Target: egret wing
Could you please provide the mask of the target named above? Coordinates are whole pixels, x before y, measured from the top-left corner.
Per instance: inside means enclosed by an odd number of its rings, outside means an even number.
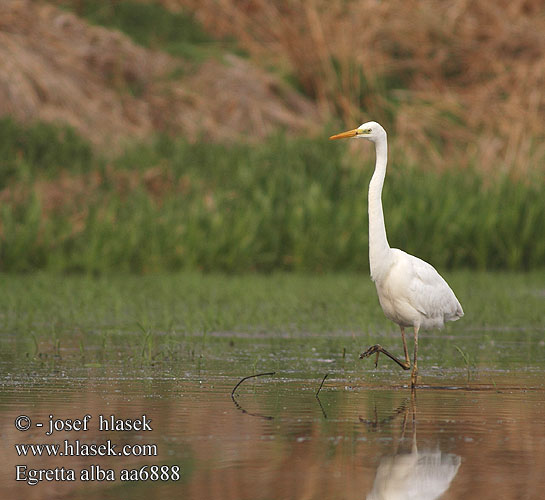
[[[432,265],[416,257],[411,256],[412,274],[410,285],[411,304],[425,316],[429,318],[439,318],[445,321],[458,319],[463,316],[463,310],[453,291]]]

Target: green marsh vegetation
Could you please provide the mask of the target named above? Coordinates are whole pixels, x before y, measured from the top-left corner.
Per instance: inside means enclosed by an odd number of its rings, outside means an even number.
[[[313,272],[348,271],[368,271],[367,243],[367,186],[374,167],[373,146],[364,144],[352,155],[346,154],[346,147],[328,141],[326,131],[321,137],[292,139],[280,134],[260,144],[232,144],[190,143],[161,136],[151,144],[133,146],[115,158],[105,160],[72,131],[41,124],[25,129],[8,119],[0,120],[0,146],[7,159],[1,171],[2,196],[0,215],[0,270],[6,272],[45,270],[60,272],[104,273],[112,270],[143,273],[184,270],[243,272],[279,270]],[[533,177],[498,176],[491,178],[471,168],[430,172],[408,162],[393,143],[383,199],[389,243],[432,262],[439,269],[479,269],[529,270],[543,267],[545,259],[545,179],[537,174]]]
[[[397,325],[384,318],[368,275],[355,273],[312,275],[297,273],[252,274],[235,276],[184,272],[145,276],[114,274],[108,276],[32,274],[0,276],[5,293],[0,296],[0,331],[12,339],[9,348],[2,349],[2,359],[60,366],[82,363],[90,367],[107,364],[166,369],[170,367],[219,367],[227,371],[276,370],[319,375],[320,371],[349,371],[374,373],[371,364],[356,358],[368,344],[379,342],[396,352],[402,349]],[[456,368],[475,379],[482,369],[544,368],[545,364],[543,289],[544,274],[457,272],[445,275],[466,309],[464,320],[447,326],[444,331],[423,332],[421,347],[425,367]],[[379,369],[395,370],[387,361],[382,360]]]

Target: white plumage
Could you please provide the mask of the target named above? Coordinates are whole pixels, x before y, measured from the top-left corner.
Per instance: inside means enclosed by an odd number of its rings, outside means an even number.
[[[461,461],[460,457],[456,455],[443,453],[439,450],[418,451],[415,443],[410,454],[400,454],[382,459],[377,471],[372,491],[367,496],[367,500],[436,500],[447,490],[458,471]]]
[[[378,467],[372,489],[367,496],[367,500],[435,500],[441,497],[448,488],[456,475],[461,463],[461,456],[441,452],[439,448],[420,451],[417,446],[416,425],[416,399],[413,391],[411,400],[412,416],[412,444],[410,453],[398,453],[398,447],[404,442],[405,428],[410,409],[406,408],[403,422],[401,435],[398,441],[394,455],[383,457]]]
[[[374,142],[376,150],[376,159],[375,170],[369,185],[368,205],[369,219],[369,255],[371,276],[376,285],[380,304],[386,316],[400,326],[404,349],[405,361],[399,360],[378,344],[370,347],[360,357],[367,357],[376,353],[376,363],[381,352],[389,357],[407,371],[411,367],[405,339],[404,327],[414,327],[414,358],[412,367],[411,382],[412,387],[416,385],[417,369],[418,332],[420,328],[441,328],[446,321],[455,321],[464,315],[463,310],[454,293],[446,282],[430,264],[399,249],[390,248],[386,234],[381,197],[387,165],[387,134],[383,127],[375,122],[368,122],[355,129],[332,136],[329,139],[354,138],[364,138]]]
[[[380,303],[386,316],[397,324],[405,327],[418,325],[422,328],[442,328],[445,322],[459,319],[463,314],[462,308],[453,292],[446,282],[430,264],[399,249],[391,249],[390,254],[391,260],[389,270],[385,275],[381,275],[375,282]]]

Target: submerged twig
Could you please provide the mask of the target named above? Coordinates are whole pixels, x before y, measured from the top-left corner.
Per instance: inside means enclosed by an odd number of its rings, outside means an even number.
[[[243,413],[246,414],[250,416],[261,418],[267,420],[273,420],[274,418],[273,416],[265,415],[258,413],[251,412],[242,407],[236,400],[233,395],[232,397],[233,402],[235,406],[235,407]]]
[[[319,394],[322,388],[325,381],[329,374],[327,373],[326,373],[323,378],[317,392],[316,392],[315,396],[318,402],[323,414],[325,419],[327,419],[327,415],[319,397]]]
[[[317,390],[316,394],[317,399],[322,388],[325,381],[329,374],[327,373],[326,373],[323,378],[319,387],[318,392]]]
[[[235,392],[238,387],[246,380],[252,378],[263,376],[270,376],[275,375],[275,372],[269,372],[265,373],[261,373],[247,376],[242,378],[235,386],[232,391],[231,396],[234,397]]]
[[[318,395],[316,395],[316,399],[319,405],[323,415],[326,420],[327,418],[327,414],[324,408]]]
[[[262,418],[268,420],[273,420],[274,418],[273,416],[269,416],[250,412],[245,409],[236,401],[235,396],[235,392],[238,387],[246,380],[252,378],[263,376],[270,376],[275,375],[275,372],[267,372],[265,373],[256,374],[244,377],[236,384],[231,393],[231,398],[236,408],[240,410],[243,413],[248,415],[257,417]]]

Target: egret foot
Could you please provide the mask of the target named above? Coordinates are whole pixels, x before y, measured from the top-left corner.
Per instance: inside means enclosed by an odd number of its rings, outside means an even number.
[[[376,353],[375,364],[375,368],[377,368],[378,364],[379,354],[385,350],[378,344],[375,345],[370,347],[364,352],[360,354],[359,358],[362,359],[371,356],[371,355]]]
[[[360,359],[368,357],[375,353],[377,354],[375,362],[375,368],[377,367],[379,354],[382,353],[391,359],[401,367],[405,370],[409,370],[411,366],[410,367],[410,362],[405,362],[400,360],[390,353],[380,345],[377,344],[370,347],[364,352],[360,354]]]

